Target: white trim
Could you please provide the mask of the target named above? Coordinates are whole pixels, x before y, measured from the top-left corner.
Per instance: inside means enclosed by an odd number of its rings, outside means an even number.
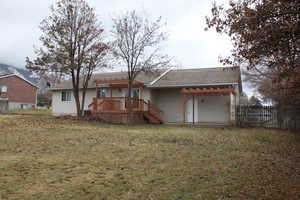
[[[162,76],[164,76],[175,68],[172,67],[170,68],[163,73],[157,78],[149,84],[150,86],[154,84],[162,78],[164,77]]]
[[[198,84],[193,84],[177,85],[167,85],[157,86],[153,86],[149,84],[145,85],[146,88],[179,88],[190,87],[207,86],[214,86],[231,85],[239,85],[239,83],[235,83],[237,82],[233,83],[214,83]],[[65,90],[74,90],[71,88],[52,88],[54,89],[50,89],[50,91],[54,91],[55,92]],[[90,87],[92,88],[87,88],[90,89],[96,89],[96,87]]]
[[[64,90],[60,91],[60,102],[63,103],[69,103],[73,102],[73,98],[71,97],[73,97],[73,93],[71,91],[67,90]],[[66,100],[63,100],[63,92],[66,92]],[[70,95],[70,100],[67,100],[67,98],[68,94],[67,96],[68,92]]]
[[[150,88],[177,88],[190,87],[205,86],[215,86],[230,85],[238,85],[238,83],[208,83],[204,84],[193,84],[177,85],[170,85],[154,86],[152,86],[150,85],[146,87]]]
[[[21,79],[35,87],[39,89],[39,87],[28,80],[21,76],[17,74],[10,74],[8,75],[0,76],[0,79],[10,77],[15,76]]]

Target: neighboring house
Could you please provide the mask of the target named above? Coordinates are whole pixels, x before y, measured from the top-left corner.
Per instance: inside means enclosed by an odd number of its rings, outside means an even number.
[[[146,119],[151,123],[182,123],[228,125],[235,122],[236,113],[235,108],[239,103],[240,95],[242,92],[242,87],[241,76],[239,67],[221,67],[219,68],[176,69],[170,69],[151,74],[141,73],[137,76],[132,94],[135,99],[133,103],[135,113]],[[126,72],[117,72],[113,73],[103,73],[93,75],[88,88],[86,96],[85,110],[91,110],[93,114],[99,115],[109,121],[116,122],[125,122],[119,114],[126,114],[128,102],[126,98],[128,84]],[[75,101],[72,92],[72,86],[71,81],[65,81],[51,89],[53,94],[52,105],[54,115],[76,115],[76,110]]]
[[[7,91],[6,93],[7,88],[4,86],[0,86],[0,114],[4,114],[8,112],[8,104]]]
[[[8,110],[23,109],[31,109],[36,107],[37,97],[37,93],[38,87],[33,83],[29,81],[22,76],[21,75],[12,73],[13,74],[0,75],[0,100],[5,101],[8,103]],[[3,102],[2,105],[4,105]]]

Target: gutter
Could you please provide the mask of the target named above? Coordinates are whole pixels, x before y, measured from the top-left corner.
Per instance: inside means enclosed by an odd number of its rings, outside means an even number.
[[[183,85],[170,85],[156,86],[152,86],[151,83],[144,86],[147,88],[153,88],[151,89],[160,88],[179,88],[190,87],[207,86],[216,86],[233,85],[237,85],[240,83],[236,83],[236,82],[234,83],[219,83],[203,84],[199,84],[187,85],[189,84]],[[52,88],[48,90],[51,91],[58,91],[67,90],[71,90],[74,88]],[[89,87],[91,88],[86,88],[89,89],[96,89],[96,87]]]
[[[49,91],[56,91],[69,90],[73,90],[73,88],[50,88]],[[91,87],[87,88],[87,90],[90,89],[96,89],[96,87]],[[79,90],[82,90],[82,88],[79,88]]]
[[[204,84],[196,84],[188,85],[190,84],[180,85],[171,85],[155,86],[147,85],[148,88],[179,88],[190,87],[205,86],[216,86],[231,85],[237,85],[240,83],[236,83],[236,82],[234,83],[212,83],[208,84],[210,83]]]

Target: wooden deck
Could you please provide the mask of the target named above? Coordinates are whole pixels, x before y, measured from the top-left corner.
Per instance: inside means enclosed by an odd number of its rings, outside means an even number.
[[[128,98],[124,97],[111,97],[107,98],[94,98],[92,103],[89,106],[92,114],[105,117],[109,121],[115,123],[119,121],[122,123],[127,120],[128,114],[128,106],[130,102]],[[163,112],[156,106],[148,101],[143,100],[145,99],[136,99],[132,98],[131,101],[132,109],[137,121],[139,116],[146,119],[149,123],[156,124],[161,124],[162,122]],[[115,118],[120,118],[118,119]]]

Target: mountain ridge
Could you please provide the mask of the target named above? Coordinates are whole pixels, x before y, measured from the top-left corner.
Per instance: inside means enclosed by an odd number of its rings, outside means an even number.
[[[35,81],[32,77],[32,73],[29,71],[25,69],[19,68],[12,65],[5,64],[0,62],[0,76],[3,76],[12,74],[16,74],[21,76],[27,80],[33,83],[36,83],[36,79]]]

